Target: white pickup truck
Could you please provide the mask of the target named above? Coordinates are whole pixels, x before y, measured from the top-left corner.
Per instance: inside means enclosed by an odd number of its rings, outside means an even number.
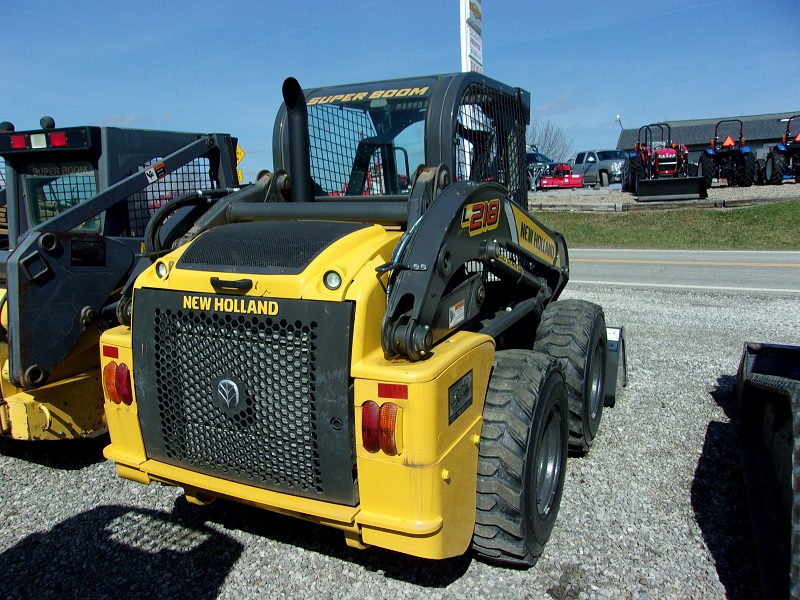
[[[622,167],[627,155],[624,150],[592,150],[579,152],[571,163],[573,173],[582,175],[584,185],[606,187],[612,183],[622,183]]]

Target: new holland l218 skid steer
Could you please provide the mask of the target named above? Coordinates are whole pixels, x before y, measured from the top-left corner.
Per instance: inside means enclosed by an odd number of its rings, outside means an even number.
[[[0,196],[7,208],[7,229],[0,245],[0,421],[0,436],[20,440],[55,440],[97,436],[106,432],[99,364],[99,332],[118,323],[115,313],[122,288],[151,262],[140,257],[144,234],[151,216],[168,197],[185,195],[209,197],[237,184],[233,152],[236,143],[229,136],[89,126],[57,128],[52,118],[44,117],[38,130],[16,131],[11,122],[0,123],[0,155],[4,159],[6,187]],[[176,213],[175,225],[184,217],[193,220],[190,207]]]
[[[377,546],[435,560],[461,554],[471,546],[484,558],[522,566],[534,564],[553,528],[562,492],[568,450],[587,452],[598,429],[605,400],[607,337],[602,307],[582,300],[557,300],[568,280],[568,255],[564,239],[527,213],[525,133],[529,117],[530,94],[473,72],[303,90],[295,79],[287,78],[273,136],[275,171],[258,182],[220,200],[168,248],[133,285],[131,323],[105,331],[100,342],[111,444],[105,451],[123,477],[147,484],[156,481],[182,487],[189,501],[201,504],[220,496],[338,528],[352,547]]]

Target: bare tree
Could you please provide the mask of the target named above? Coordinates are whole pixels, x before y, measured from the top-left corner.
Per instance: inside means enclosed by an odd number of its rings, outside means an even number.
[[[558,161],[566,161],[570,158],[574,158],[575,150],[574,141],[566,135],[562,129],[549,120],[542,120],[533,118],[529,126],[527,134],[527,141],[529,145],[535,145],[541,153],[547,155],[551,160]]]

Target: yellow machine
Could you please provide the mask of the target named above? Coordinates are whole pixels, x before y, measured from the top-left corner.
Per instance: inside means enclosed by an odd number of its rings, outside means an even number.
[[[11,122],[0,123],[0,156],[4,165],[0,199],[6,218],[0,241],[0,436],[21,440],[54,440],[93,437],[106,433],[98,353],[99,333],[119,323],[116,312],[121,293],[150,262],[139,255],[148,222],[161,204],[174,197],[203,196],[202,201],[236,184],[233,158],[234,139],[222,134],[212,135],[88,126],[57,128],[52,118],[44,117],[40,129],[17,132]]]
[[[526,210],[525,128],[528,122],[529,94],[472,72],[304,91],[294,79],[287,79],[273,139],[276,168],[268,177],[217,202],[171,247],[151,249],[159,258],[135,281],[129,323],[106,331],[101,338],[105,407],[112,444],[104,451],[123,477],[146,484],[156,481],[182,487],[189,501],[201,504],[223,497],[340,529],[351,547],[377,546],[432,559],[457,556],[471,547],[488,559],[526,567],[536,562],[554,525],[563,487],[567,451],[587,452],[600,422],[604,399],[606,332],[602,308],[584,301],[556,300],[568,280],[568,255],[563,238],[537,222]]]

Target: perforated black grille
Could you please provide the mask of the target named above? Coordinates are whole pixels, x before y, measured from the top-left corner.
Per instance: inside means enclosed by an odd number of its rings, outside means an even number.
[[[245,268],[258,273],[299,273],[323,250],[342,237],[367,226],[363,224],[328,222],[289,221],[280,222],[238,223],[221,226],[211,229],[192,244],[178,262],[179,268],[219,270],[238,270]]]
[[[353,412],[349,375],[349,354],[352,311],[350,304],[279,299],[266,300],[244,296],[192,295],[154,290],[137,290],[134,295],[134,376],[139,417],[148,458],[259,487],[355,505]]]
[[[317,321],[302,323],[252,316],[239,316],[155,309],[155,345],[154,346],[160,423],[166,457],[193,468],[230,475],[256,484],[296,486],[304,490],[322,491],[317,435],[316,386]]]

